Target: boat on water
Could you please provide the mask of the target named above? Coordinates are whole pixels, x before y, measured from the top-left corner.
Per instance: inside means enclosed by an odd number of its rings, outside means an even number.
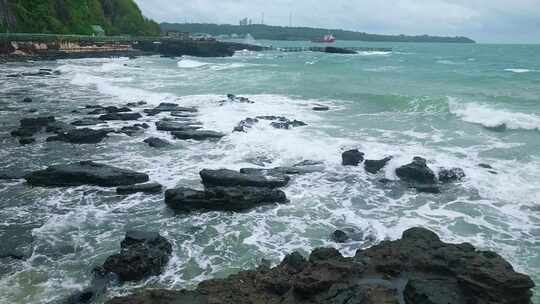
[[[335,37],[331,34],[330,33],[321,38],[317,38],[312,40],[312,42],[317,43],[334,43],[336,41]]]

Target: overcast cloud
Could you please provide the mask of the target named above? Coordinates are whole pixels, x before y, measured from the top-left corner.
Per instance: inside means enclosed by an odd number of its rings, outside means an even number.
[[[292,14],[293,26],[302,26],[336,28],[386,34],[421,34],[459,36],[467,36],[481,42],[506,42],[540,43],[540,0],[374,0],[323,0],[319,1],[309,0],[297,0],[293,1],[281,0],[136,0],[145,15],[159,22],[182,22],[222,23],[237,24],[239,19],[246,17],[252,18],[254,22],[260,23],[262,12],[267,25],[289,25],[289,14]]]

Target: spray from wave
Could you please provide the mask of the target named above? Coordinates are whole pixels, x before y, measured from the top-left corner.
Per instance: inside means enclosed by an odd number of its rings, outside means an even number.
[[[449,108],[451,113],[457,116],[464,121],[481,125],[487,128],[503,130],[503,129],[520,130],[540,130],[540,117],[536,115],[512,111],[505,109],[498,109],[488,105],[479,103],[462,103],[454,98],[449,98]]]

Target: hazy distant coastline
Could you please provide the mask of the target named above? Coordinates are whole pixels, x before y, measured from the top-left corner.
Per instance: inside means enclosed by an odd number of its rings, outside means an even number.
[[[382,35],[336,29],[310,28],[308,27],[286,27],[257,24],[242,26],[237,25],[221,24],[186,23],[182,24],[178,23],[160,23],[162,31],[180,31],[196,33],[205,33],[213,35],[229,35],[234,34],[243,35],[250,34],[257,39],[295,41],[310,40],[316,38],[321,37],[330,32],[339,40],[352,41],[392,42],[420,42],[453,43],[475,43],[475,41],[466,37],[449,37],[422,35],[418,36],[400,35]]]

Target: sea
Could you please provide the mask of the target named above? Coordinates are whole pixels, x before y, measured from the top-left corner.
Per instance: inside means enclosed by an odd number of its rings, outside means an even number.
[[[540,285],[540,45],[441,44],[338,42],[337,47],[385,47],[392,51],[367,51],[352,55],[329,54],[316,52],[240,51],[228,58],[160,57],[89,59],[7,63],[0,65],[0,167],[30,171],[57,164],[88,160],[143,172],[166,188],[183,187],[202,189],[198,172],[203,169],[289,166],[307,160],[322,161],[322,171],[295,177],[283,190],[290,200],[289,204],[264,206],[240,213],[219,212],[175,214],[165,205],[163,194],[118,196],[113,189],[96,187],[48,188],[30,187],[22,180],[0,181],[0,245],[24,253],[24,259],[0,258],[0,303],[57,303],[90,284],[93,268],[102,264],[108,256],[117,252],[127,230],[158,231],[173,244],[173,255],[162,275],[110,288],[100,303],[113,296],[124,295],[143,287],[179,289],[192,288],[205,279],[220,278],[260,265],[262,258],[275,265],[288,253],[298,251],[306,255],[316,247],[335,247],[347,256],[387,239],[398,239],[406,228],[424,227],[435,231],[446,242],[468,242],[482,250],[494,250]],[[9,134],[22,118],[51,115],[66,123],[82,118],[85,105],[123,105],[144,100],[148,105],[134,108],[137,112],[166,101],[199,108],[197,119],[207,129],[227,133],[221,141],[175,141],[169,133],[157,131],[153,123],[163,116],[146,116],[140,120],[151,125],[144,133],[132,136],[114,134],[98,145],[78,145],[45,141],[46,134],[37,135],[35,144],[22,146]],[[444,168],[462,167],[466,175],[464,181],[444,186],[440,194],[419,193],[396,182],[395,168],[410,162],[416,156],[424,157],[435,173]],[[273,128],[262,121],[246,132],[231,132],[242,119],[263,115],[277,115],[306,122],[307,126],[286,130]],[[363,167],[342,167],[341,152],[358,148],[369,159],[393,158],[379,174],[368,174]],[[364,238],[343,244],[334,243],[330,237],[333,230],[351,228],[360,231]],[[173,141],[172,147],[156,150],[142,142],[152,135]],[[255,103],[220,103],[229,93],[249,98]],[[6,77],[11,74],[36,72],[40,69],[51,69],[51,76]],[[309,46],[309,42],[259,41],[271,46]],[[130,125],[134,122],[112,122],[105,126],[116,128]],[[330,111],[313,112],[314,105],[327,105]],[[540,289],[535,289],[534,303],[540,303]],[[33,99],[33,103],[20,103],[25,96]]]

